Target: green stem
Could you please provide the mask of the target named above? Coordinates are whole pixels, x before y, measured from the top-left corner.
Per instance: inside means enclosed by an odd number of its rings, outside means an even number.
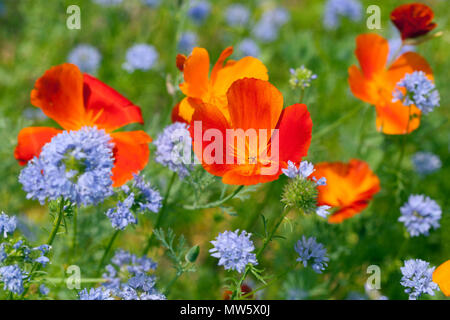
[[[181,278],[182,273],[177,272],[173,278],[171,280],[166,287],[164,291],[164,294],[167,298],[168,294],[169,296],[170,290],[173,285],[178,279],[180,276]]]
[[[259,204],[256,209],[248,220],[248,224],[244,230],[250,231],[251,228],[254,228],[260,215],[260,213],[266,205],[268,199],[273,192],[275,188],[275,182],[270,183],[270,184],[266,193],[263,201],[259,203]]]
[[[402,138],[402,142],[400,148],[400,154],[397,162],[396,169],[397,167],[397,171],[400,167],[404,156],[406,143],[406,137],[408,134],[411,117],[411,113],[412,109],[411,105],[409,106],[408,121],[406,129],[406,133],[405,133]]]
[[[77,244],[77,223],[78,207],[75,207],[74,209],[73,222],[73,226],[72,251],[73,255],[75,255]]]
[[[244,187],[244,185],[242,185],[237,188],[229,195],[228,196],[217,201],[201,205],[187,205],[183,206],[184,209],[189,210],[194,210],[212,208],[218,207],[220,206],[229,200],[235,197]]]
[[[98,273],[100,272],[102,267],[103,267],[105,261],[108,256],[110,251],[112,247],[114,242],[119,234],[121,230],[119,229],[115,231],[108,244],[102,257],[98,266]]]
[[[330,131],[337,127],[348,119],[354,116],[354,115],[360,108],[359,104],[358,106],[347,113],[333,123],[329,125],[324,128],[313,134],[313,138],[317,138],[316,139],[321,137]]]
[[[159,228],[162,223],[165,211],[166,211],[169,195],[170,197],[170,192],[176,178],[176,173],[174,172],[170,180],[165,193],[161,209],[156,221],[156,222],[153,228],[154,230]],[[146,255],[152,246],[155,239],[155,235],[153,231],[152,234],[148,239],[147,244],[143,251],[142,255]]]
[[[255,293],[260,291],[268,287],[283,277],[291,271],[291,269],[289,269],[285,271],[278,275],[271,281],[252,291],[240,297],[239,300],[248,298],[255,294]]]

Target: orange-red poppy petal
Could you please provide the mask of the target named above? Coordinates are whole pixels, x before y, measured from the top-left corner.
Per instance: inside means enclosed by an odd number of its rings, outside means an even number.
[[[357,66],[353,65],[348,70],[349,75],[348,82],[351,90],[354,96],[366,102],[371,104],[375,104],[378,102],[379,96],[375,87],[373,83],[364,76],[361,71]]]
[[[233,47],[230,46],[223,50],[216,63],[213,68],[211,72],[211,76],[210,78],[212,83],[214,83],[218,75],[219,70],[220,70],[224,67],[224,63],[227,58],[233,53]]]
[[[36,81],[35,87],[31,92],[31,103],[35,106],[41,108],[46,115],[54,120],[66,130],[76,130],[87,124],[87,120],[83,100],[83,77],[78,67],[72,64],[66,63],[51,68],[45,72],[43,76]]]
[[[340,223],[349,218],[350,218],[364,210],[368,205],[368,201],[361,201],[353,204],[349,206],[341,208],[335,212],[328,218],[328,222],[333,223]]]
[[[395,102],[380,103],[379,105],[376,105],[376,124],[377,130],[382,132],[386,134],[394,134],[392,135],[410,133],[419,127],[420,123],[421,113],[419,109],[413,105],[411,107],[411,114],[409,108],[405,106],[399,101]]]
[[[184,64],[187,58],[185,55],[181,54],[177,54],[176,59],[176,63],[177,69],[181,71],[182,73],[184,70]]]
[[[180,108],[181,102],[178,102],[173,108],[171,114],[171,120],[173,123],[177,122],[181,122],[189,124],[191,119],[190,120],[191,116],[189,119],[185,119],[180,112]]]
[[[120,94],[115,90],[94,77],[85,73],[83,76],[84,83],[83,94],[85,108],[91,122],[99,128],[105,129],[107,131],[112,131],[128,124],[137,122],[143,124],[143,120],[140,108]]]
[[[407,52],[402,54],[399,58],[395,60],[386,73],[386,77],[389,82],[389,87],[393,86],[394,87],[407,73],[411,73],[415,71],[422,71],[428,76],[426,77],[433,81],[433,75],[432,70],[427,61],[423,57],[416,53],[412,52]]]
[[[409,38],[413,38],[424,35],[434,29],[437,25],[431,21],[434,19],[434,13],[431,8],[423,4],[419,3],[403,4],[392,11],[390,16],[391,20],[400,32],[403,40]]]
[[[201,98],[208,92],[209,84],[209,75],[210,61],[208,52],[204,48],[200,48],[196,47],[184,62],[184,77],[185,83],[180,84],[180,88],[183,93],[188,96],[194,98]]]
[[[356,47],[355,54],[358,60],[361,67],[363,73],[366,78],[371,78],[372,75],[385,69],[387,61],[389,49],[388,41],[382,37],[376,34],[370,33],[359,35],[356,39]]]
[[[244,165],[235,166],[230,170],[226,172],[223,176],[222,182],[225,184],[236,185],[253,185],[261,183],[265,183],[277,180],[282,170],[277,169],[274,174],[265,174],[261,171],[263,167],[259,164],[242,164]]]
[[[433,273],[433,278],[432,276],[433,282],[434,282],[438,284],[441,290],[446,296],[450,296],[450,260],[448,260],[442,264],[438,267],[436,269]]]
[[[128,132],[119,132],[111,133],[112,141],[114,144],[114,149],[113,149],[115,161],[112,171],[113,175],[113,186],[117,187],[122,185],[133,178],[133,173],[137,173],[143,169],[147,164],[150,152],[148,144],[152,141],[151,137],[143,131],[130,131]]]
[[[35,156],[38,157],[40,153],[42,148],[46,143],[50,142],[52,138],[56,135],[62,131],[60,130],[49,127],[26,127],[19,132],[18,137],[18,143],[15,149],[14,154],[20,165],[25,165],[30,160],[34,158]]]

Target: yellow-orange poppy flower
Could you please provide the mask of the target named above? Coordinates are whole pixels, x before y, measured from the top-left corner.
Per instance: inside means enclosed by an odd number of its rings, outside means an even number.
[[[432,278],[433,282],[437,283],[439,286],[441,290],[446,296],[450,296],[450,260],[448,260],[442,264],[433,272],[433,276]]]

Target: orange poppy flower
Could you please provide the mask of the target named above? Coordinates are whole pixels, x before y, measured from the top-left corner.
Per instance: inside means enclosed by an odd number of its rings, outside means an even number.
[[[205,170],[214,175],[222,177],[222,183],[236,185],[251,185],[276,180],[281,173],[281,169],[286,167],[289,160],[297,164],[306,156],[311,141],[312,123],[307,107],[303,104],[296,104],[283,109],[283,96],[270,82],[252,78],[244,78],[233,83],[227,92],[228,118],[218,106],[193,99],[188,100],[195,108],[190,126],[190,130],[195,154],[200,159]]]
[[[172,121],[179,121],[189,123],[194,112],[194,106],[189,103],[188,97],[199,99],[206,103],[212,104],[219,108],[227,119],[229,119],[229,114],[227,110],[227,102],[226,93],[233,82],[246,77],[264,80],[268,80],[267,69],[261,61],[253,57],[245,57],[237,61],[231,60],[225,61],[233,52],[233,47],[228,47],[223,51],[213,68],[209,77],[210,62],[209,55],[206,49],[196,47],[187,58],[182,55],[178,55],[176,61],[177,67],[184,73],[184,82],[180,84],[180,89],[187,97],[175,106],[172,113]]]
[[[335,162],[323,162],[315,165],[315,170],[311,177],[318,179],[326,177],[326,185],[318,186],[318,206],[327,205],[337,209],[328,219],[330,223],[339,223],[359,213],[367,207],[374,194],[380,191],[380,183],[378,178],[371,170],[366,162],[352,158],[349,163]]]
[[[386,134],[404,134],[409,133],[419,127],[421,111],[416,106],[412,105],[411,108],[404,106],[400,101],[392,102],[393,98],[393,92],[397,84],[406,74],[415,71],[423,71],[431,81],[433,79],[432,70],[424,58],[413,52],[407,52],[398,57],[389,67],[387,63],[389,48],[388,41],[379,35],[373,34],[363,34],[356,37],[356,47],[355,54],[360,64],[360,68],[353,64],[348,70],[349,74],[349,83],[351,90],[356,97],[371,104],[375,105],[377,114],[376,121],[376,125],[378,130]]]
[[[115,146],[113,150],[115,162],[112,172],[113,186],[119,186],[133,178],[132,174],[142,170],[148,162],[149,152],[148,144],[153,139],[143,131],[117,132],[113,131],[130,123],[143,123],[141,112],[140,108],[132,103],[113,89],[90,75],[81,73],[77,66],[67,63],[53,67],[46,71],[44,75],[36,81],[35,86],[31,93],[31,103],[42,110],[46,115],[54,120],[65,130],[77,130],[85,126],[95,126],[109,133]],[[62,130],[49,127],[28,127],[21,130],[18,136],[18,143],[14,152],[15,157],[21,165],[24,165],[35,156],[39,156],[43,146]]]
[[[441,290],[446,296],[450,296],[450,260],[448,260],[442,264],[433,272],[433,276],[432,278],[433,282],[437,283],[439,286]]]
[[[410,38],[415,38],[426,34],[435,28],[437,25],[431,21],[434,19],[434,13],[431,8],[424,4],[418,3],[408,4],[402,5],[393,10],[390,16],[391,20],[400,32],[403,40]]]

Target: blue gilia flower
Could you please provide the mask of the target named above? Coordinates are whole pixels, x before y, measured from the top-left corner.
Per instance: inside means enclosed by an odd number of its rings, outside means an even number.
[[[181,52],[189,54],[197,44],[198,40],[198,38],[196,34],[192,32],[188,31],[182,34],[178,43],[178,50]]]
[[[3,243],[1,244],[0,245],[0,263],[3,263],[7,258],[7,253],[5,251],[5,245],[7,244]]]
[[[412,157],[412,162],[416,171],[421,175],[426,175],[434,172],[440,169],[442,165],[440,158],[436,155],[428,152],[416,152]]]
[[[39,292],[43,295],[45,296],[49,294],[50,290],[48,287],[43,284],[41,284],[39,288]]]
[[[250,239],[251,233],[243,231],[239,235],[239,230],[233,231],[235,232],[227,231],[219,234],[215,240],[211,241],[214,247],[215,248],[210,249],[211,256],[219,259],[219,266],[224,266],[225,270],[235,270],[242,274],[248,264],[257,265],[256,255],[253,252],[255,248],[253,243]]]
[[[299,88],[304,89],[310,87],[311,83],[311,81],[317,78],[317,75],[312,73],[312,71],[306,68],[305,68],[303,64],[300,68],[295,69],[291,68],[290,70],[291,76],[289,82],[292,88]]]
[[[313,164],[307,161],[302,161],[297,169],[296,165],[293,162],[289,160],[288,163],[288,168],[282,170],[283,173],[290,178],[293,179],[297,177],[300,177],[304,179],[308,178],[315,170]],[[316,183],[319,186],[326,185],[326,179],[327,178],[323,177],[317,180],[315,177],[313,179]]]
[[[123,0],[92,0],[96,3],[103,6],[111,6],[121,4]]]
[[[86,288],[79,292],[79,299],[82,300],[114,300],[112,296],[111,295],[111,291],[102,287],[97,287],[99,288],[92,288],[88,291]]]
[[[266,11],[261,18],[256,24],[253,29],[253,34],[259,41],[267,43],[276,40],[278,37],[280,27],[289,21],[290,17],[289,13],[285,8],[279,7],[274,9]]]
[[[232,27],[238,26],[242,27],[243,26],[248,22],[250,16],[250,12],[248,8],[245,6],[241,4],[233,4],[229,6],[228,6],[225,12],[226,21],[229,26],[234,26]]]
[[[295,246],[295,251],[299,254],[299,258],[297,258],[297,261],[302,262],[305,268],[310,260],[311,260],[313,270],[317,273],[322,273],[322,272],[328,264],[329,259],[326,255],[326,250],[322,244],[316,242],[316,237],[311,237],[307,239],[302,235],[302,239],[297,242]]]
[[[145,6],[146,5],[151,8],[155,8],[159,6],[161,2],[161,0],[142,0],[142,2]]]
[[[151,45],[141,43],[133,46],[128,49],[126,53],[126,61],[123,65],[124,69],[131,73],[136,70],[147,71],[153,68],[158,59],[159,55],[155,48]]]
[[[237,51],[243,56],[247,56],[258,57],[260,54],[260,49],[256,43],[256,42],[249,38],[245,38],[239,43],[237,47]]]
[[[442,211],[439,205],[433,200],[423,195],[410,195],[408,200],[400,209],[401,215],[398,221],[403,222],[409,233],[412,237],[422,234],[427,236],[431,228],[436,229],[440,227],[439,221],[442,215]]]
[[[439,106],[440,97],[438,92],[435,87],[434,83],[428,79],[423,71],[414,71],[413,73],[407,74],[397,84],[397,88],[393,94],[393,102],[400,101],[406,106],[414,105],[418,108],[425,114],[426,114],[434,110],[434,108]],[[401,88],[405,89],[405,93],[398,89]]]
[[[134,194],[132,193],[123,201],[119,201],[116,207],[110,209],[106,212],[106,216],[110,219],[113,228],[120,230],[124,230],[129,224],[137,224],[137,220],[135,216],[131,210],[131,208],[134,203]]]
[[[21,269],[16,265],[0,267],[0,279],[4,284],[4,289],[12,292],[16,294],[22,294],[24,289],[23,284],[23,280],[24,276]]]
[[[156,156],[155,161],[167,167],[173,172],[177,172],[181,180],[182,179],[189,175],[193,167],[192,162],[191,149],[192,151],[192,139],[188,130],[188,126],[184,123],[176,122],[166,127],[154,142],[156,149]]]
[[[206,19],[209,15],[211,10],[211,6],[209,2],[208,1],[198,0],[193,0],[195,1],[191,1],[190,6],[187,13],[190,19],[191,19],[197,24],[202,24]]]
[[[61,197],[79,205],[88,205],[100,203],[107,197],[113,194],[112,181],[113,156],[111,138],[104,130],[99,130],[95,127],[84,127],[77,131],[65,131],[57,135],[43,147],[39,158],[32,159],[19,175],[19,180],[27,194],[28,199],[37,199],[42,204],[47,200],[55,200]]]
[[[96,47],[86,44],[80,44],[71,51],[68,56],[68,62],[72,63],[78,66],[82,72],[91,73],[96,73],[99,67],[102,58],[100,53]]]
[[[340,23],[341,17],[346,17],[353,21],[360,21],[362,17],[362,6],[360,2],[356,0],[328,0],[325,6],[323,21],[324,25],[326,29],[335,29],[339,27]]]
[[[407,52],[411,52],[415,51],[415,46],[411,45],[403,45],[402,47],[402,41],[400,35],[397,36],[388,40],[389,48],[388,60],[389,62],[396,58],[401,55]],[[395,58],[393,54],[398,54]]]
[[[3,212],[0,215],[0,237],[1,235],[5,238],[7,238],[8,234],[12,234],[15,230],[17,225],[17,219],[14,215],[10,217]]]
[[[409,300],[416,300],[420,295],[425,293],[427,294],[434,295],[436,290],[440,290],[439,289],[438,285],[432,281],[432,275],[435,267],[430,267],[428,262],[418,259],[411,259],[404,262],[404,266],[400,268],[402,275],[401,281],[401,285],[405,287],[405,293],[409,294]]]
[[[141,213],[147,210],[156,213],[159,211],[162,206],[162,198],[159,192],[151,187],[150,183],[145,182],[144,178],[138,175],[134,174],[134,181],[133,186],[139,190],[139,194],[136,198],[136,202],[138,203]]]
[[[316,211],[316,214],[323,218],[328,218],[329,213],[330,215],[329,209],[333,208],[332,207],[327,205],[321,205],[323,206],[319,206]]]

